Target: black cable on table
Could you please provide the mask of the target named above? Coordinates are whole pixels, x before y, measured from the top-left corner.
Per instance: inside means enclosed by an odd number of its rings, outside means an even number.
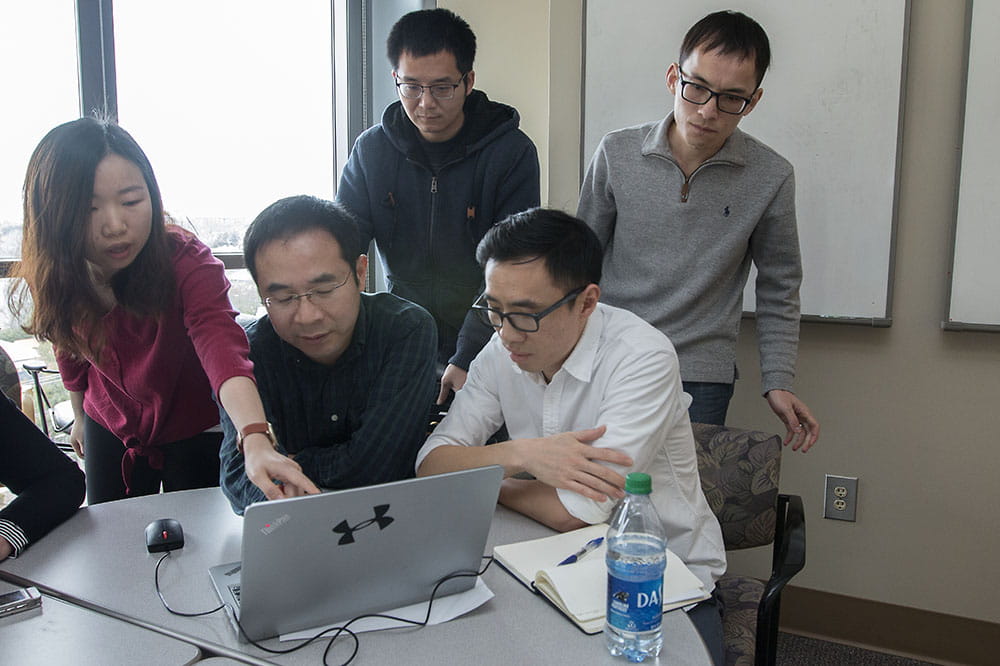
[[[480,571],[460,571],[449,574],[440,579],[435,585],[428,601],[427,611],[423,620],[412,620],[386,614],[375,613],[363,614],[351,619],[342,626],[326,628],[298,645],[285,649],[275,649],[267,647],[250,638],[246,633],[235,614],[234,618],[241,634],[252,645],[265,652],[272,654],[289,654],[305,647],[332,631],[336,632],[329,639],[328,644],[323,653],[322,663],[327,666],[327,657],[335,641],[343,634],[349,635],[354,641],[354,647],[349,657],[340,666],[347,666],[356,657],[360,646],[357,634],[349,629],[350,624],[365,618],[381,618],[421,627],[426,626],[430,618],[432,605],[441,585],[448,581],[457,578],[482,576],[493,562],[492,556],[483,556],[487,561]],[[157,594],[165,609],[172,614],[184,617],[197,617],[211,614],[226,608],[224,604],[207,611],[189,613],[175,610],[169,606],[161,591],[159,581],[159,572],[161,564],[172,553],[168,550],[157,562],[154,572],[154,586]]]

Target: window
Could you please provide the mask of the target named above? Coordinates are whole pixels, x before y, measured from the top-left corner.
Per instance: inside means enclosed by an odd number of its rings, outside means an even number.
[[[20,256],[22,228],[22,187],[27,163],[36,144],[55,125],[77,117],[80,108],[76,60],[76,29],[73,0],[36,0],[29,3],[0,3],[0,60],[4,65],[0,70],[0,88],[6,92],[0,127],[0,212],[0,260],[11,260]],[[39,349],[37,342],[22,330],[7,309],[6,300],[11,280],[0,278],[0,343],[19,369],[25,360],[47,356],[51,362],[51,349]],[[22,385],[27,387],[31,380],[22,369],[20,375]],[[5,274],[7,262],[0,264],[0,275]]]
[[[21,188],[29,155],[47,130],[81,115],[100,110],[116,117],[146,151],[155,170],[167,210],[196,232],[226,263],[233,288],[229,296],[237,310],[255,315],[260,301],[240,255],[243,232],[255,214],[280,197],[303,193],[332,198],[341,167],[356,136],[380,117],[382,107],[396,97],[383,52],[388,29],[403,13],[433,5],[425,0],[307,0],[283,3],[268,0],[177,0],[167,3],[129,0],[34,0],[0,5],[0,88],[7,93],[0,118],[0,279],[20,254],[22,219]],[[51,349],[39,345],[22,331],[5,307],[10,280],[0,280],[0,342],[18,364],[33,358],[51,358]],[[334,52],[339,63],[334,81]]]
[[[0,63],[0,90],[5,91],[0,128],[0,204],[0,259],[18,258],[20,251],[22,207],[21,190],[28,161],[35,146],[45,133],[57,124],[79,116],[79,97],[76,66],[76,31],[72,0],[35,0],[31,2],[0,4]],[[8,321],[1,324],[6,330]]]
[[[146,0],[114,0],[114,24],[118,119],[145,150],[156,172],[167,211],[181,219],[187,219],[200,238],[216,251],[239,253],[245,228],[257,213],[280,197],[303,193],[329,198],[334,194],[331,19],[329,1],[276,3],[271,0],[175,0],[169,3],[150,3]]]

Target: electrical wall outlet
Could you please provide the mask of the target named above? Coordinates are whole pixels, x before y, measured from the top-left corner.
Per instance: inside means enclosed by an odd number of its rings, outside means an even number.
[[[856,522],[858,490],[858,477],[837,476],[826,474],[825,481],[824,518]]]

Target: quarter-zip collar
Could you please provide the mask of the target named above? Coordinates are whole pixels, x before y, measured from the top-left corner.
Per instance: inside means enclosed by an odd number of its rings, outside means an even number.
[[[737,128],[716,153],[697,167],[690,175],[685,177],[681,187],[680,196],[680,202],[686,203],[690,194],[691,180],[705,167],[723,164],[738,167],[746,167],[747,157],[746,135]],[[683,176],[683,170],[672,152],[669,144],[668,133],[670,126],[674,122],[672,110],[665,118],[654,126],[644,139],[641,149],[641,156],[646,157],[655,157],[667,160],[676,166]]]

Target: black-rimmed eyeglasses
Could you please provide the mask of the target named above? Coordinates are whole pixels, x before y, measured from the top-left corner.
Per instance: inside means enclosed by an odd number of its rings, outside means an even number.
[[[486,324],[500,330],[505,319],[514,329],[522,332],[531,333],[539,330],[541,319],[555,311],[582,293],[585,287],[580,287],[570,292],[557,302],[545,309],[537,313],[515,312],[504,312],[485,305],[485,295],[481,295],[475,302],[472,307]]]
[[[718,110],[724,113],[735,115],[741,114],[753,99],[729,93],[721,93],[694,82],[683,79],[685,75],[678,65],[678,71],[680,75],[681,97],[688,102],[698,105],[703,105],[711,101],[715,97]]]
[[[414,83],[404,82],[399,81],[395,72],[392,74],[396,80],[395,84],[401,96],[408,99],[419,99],[425,90],[429,90],[433,98],[440,100],[449,100],[453,98],[456,90],[466,79],[467,73],[462,75],[458,82],[454,84],[448,83],[438,83],[430,85],[422,85]]]

